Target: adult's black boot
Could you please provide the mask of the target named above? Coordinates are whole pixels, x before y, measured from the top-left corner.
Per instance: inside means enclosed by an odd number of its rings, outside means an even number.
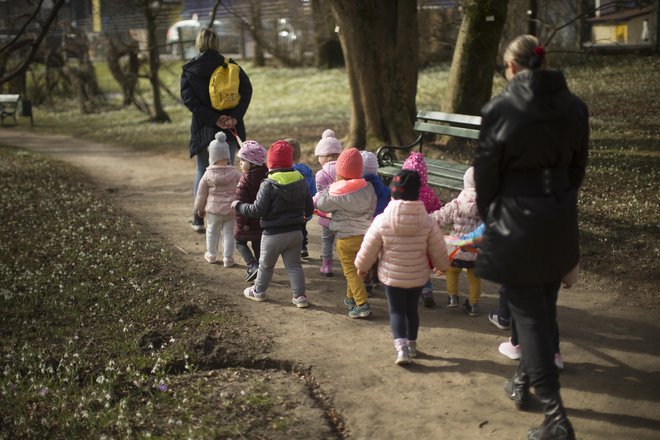
[[[517,371],[512,378],[507,381],[504,386],[504,389],[508,396],[514,403],[518,410],[525,410],[529,409],[530,403],[530,389],[529,378],[524,369],[521,362]]]
[[[528,440],[575,440],[575,434],[572,425],[568,419],[558,391],[548,395],[537,395],[543,406],[545,418],[540,427],[530,429],[528,433]]]

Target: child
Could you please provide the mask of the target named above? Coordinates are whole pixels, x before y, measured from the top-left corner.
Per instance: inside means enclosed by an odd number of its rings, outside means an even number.
[[[351,148],[342,152],[337,161],[336,165],[337,181],[317,194],[317,208],[322,211],[332,213],[332,219],[329,228],[337,233],[336,246],[340,261],[347,283],[346,297],[343,302],[349,307],[349,317],[354,318],[365,318],[371,314],[370,306],[367,300],[367,294],[364,283],[358,275],[354,262],[356,254],[360,248],[364,235],[371,223],[376,204],[376,195],[372,185],[362,177],[363,169],[362,157],[356,148]]]
[[[316,184],[313,172],[307,164],[300,162],[301,152],[301,148],[300,143],[295,139],[289,138],[284,140],[291,145],[293,149],[293,158],[294,164],[293,169],[300,172],[303,176],[308,186],[310,194],[313,198],[316,194]],[[307,247],[308,243],[308,233],[306,225],[311,219],[311,216],[306,218],[302,226],[303,242],[301,253],[301,258],[307,258],[309,255]]]
[[[236,155],[240,158],[240,167],[243,173],[236,188],[236,199],[241,202],[248,203],[254,203],[262,181],[267,177],[268,169],[264,164],[266,157],[266,149],[256,141],[246,140]],[[236,212],[236,225],[234,229],[234,236],[236,240],[236,247],[247,266],[245,280],[249,282],[254,280],[257,274],[262,232],[259,218],[248,218]],[[250,241],[252,250],[248,245]]]
[[[305,290],[305,278],[301,263],[302,235],[301,228],[305,218],[313,214],[313,203],[306,183],[302,175],[293,169],[293,148],[287,142],[279,140],[272,145],[267,154],[268,176],[261,184],[254,203],[244,203],[237,201],[232,204],[238,213],[247,217],[260,218],[263,230],[260,253],[259,268],[254,286],[244,289],[244,297],[259,302],[266,300],[266,293],[273,275],[275,264],[281,254],[291,285],[292,303],[299,308],[305,308],[309,305]]]
[[[377,198],[376,208],[374,213],[374,217],[382,213],[389,202],[390,202],[391,194],[389,187],[383,183],[383,182],[377,171],[378,167],[378,163],[376,155],[368,151],[364,150],[360,151],[363,161],[363,176],[365,180],[373,185]]]
[[[223,253],[224,268],[234,266],[233,253],[235,244],[233,233],[235,219],[230,205],[234,199],[236,185],[241,177],[241,173],[229,164],[229,147],[226,141],[226,135],[221,131],[215,134],[215,140],[211,141],[208,147],[210,165],[206,170],[199,184],[194,206],[195,211],[201,218],[208,214],[208,223],[206,231],[206,239],[207,251],[204,256],[207,262],[212,264],[216,262],[217,258],[220,231],[222,231]]]
[[[377,199],[376,208],[374,214],[374,218],[378,215],[382,213],[390,201],[391,195],[389,187],[384,184],[377,172],[378,164],[377,158],[375,154],[368,151],[364,150],[360,152],[363,159],[363,176],[365,180],[373,185]],[[377,274],[378,262],[377,260],[370,270],[368,275],[364,279],[366,291],[370,295],[379,282]]]
[[[416,171],[420,176],[420,201],[422,201],[428,214],[430,214],[438,210],[442,205],[441,201],[432,189],[427,185],[428,179],[427,166],[424,160],[423,154],[419,152],[412,152],[404,162],[402,169],[411,170]],[[431,308],[435,307],[435,301],[433,295],[433,287],[430,277],[422,289],[421,296],[424,307]]]
[[[392,200],[382,214],[376,217],[367,232],[355,260],[355,265],[360,276],[365,276],[375,260],[380,256],[379,277],[384,285],[389,304],[390,324],[397,353],[396,365],[409,364],[417,354],[417,337],[419,325],[418,301],[424,284],[429,278],[430,269],[428,263],[429,256],[433,266],[439,270],[444,270],[449,266],[447,252],[441,231],[436,223],[429,217],[422,202],[418,200],[420,187],[420,175],[414,171],[402,170],[391,180]]]
[[[464,188],[456,198],[431,215],[437,221],[438,225],[452,224],[452,231],[450,235],[458,237],[469,233],[476,229],[482,221],[478,212],[476,202],[476,193],[474,179],[474,171],[471,166],[464,174]],[[479,301],[481,293],[481,280],[474,273],[474,266],[476,258],[476,253],[461,249],[455,255],[446,274],[447,291],[449,295],[447,308],[458,307],[458,280],[460,272],[465,268],[467,272],[469,291],[469,298],[465,301],[464,306],[469,315],[474,317],[479,316]]]
[[[321,140],[316,144],[315,153],[322,168],[315,174],[315,179],[317,194],[331,185],[336,180],[336,166],[337,160],[342,150],[341,143],[336,139],[335,134],[331,129],[327,129],[323,132]],[[321,250],[322,264],[320,270],[322,274],[329,277],[333,276],[333,250],[335,238],[335,233],[329,229],[331,217],[328,213],[317,210],[318,218],[318,222],[322,227],[322,246]]]

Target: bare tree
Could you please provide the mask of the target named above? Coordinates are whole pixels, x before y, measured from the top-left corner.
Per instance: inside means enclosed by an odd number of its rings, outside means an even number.
[[[449,79],[443,104],[443,110],[452,113],[459,113],[476,115],[480,114],[481,107],[490,99],[492,91],[492,84],[501,34],[506,20],[508,0],[490,1],[466,0],[463,6],[463,18],[452,62]]]
[[[41,11],[43,6],[44,0],[39,0],[34,11],[13,38],[7,43],[0,48],[0,59],[6,61],[12,53],[21,50],[20,55],[22,59],[14,69],[9,72],[3,70],[3,74],[0,78],[0,84],[6,83],[19,76],[24,76],[28,68],[34,60],[41,43],[48,33],[51,26],[55,21],[59,11],[64,4],[66,0],[57,0],[53,3],[51,11],[45,21],[41,23],[39,33],[34,37],[27,35],[27,29],[29,24],[34,21]]]
[[[383,143],[400,144],[413,139],[412,127],[416,112],[415,100],[418,77],[418,53],[417,8],[416,2],[404,0],[330,0],[335,15],[340,27],[339,35],[345,59],[351,94],[351,117],[347,145],[363,148],[368,145],[373,147]]]

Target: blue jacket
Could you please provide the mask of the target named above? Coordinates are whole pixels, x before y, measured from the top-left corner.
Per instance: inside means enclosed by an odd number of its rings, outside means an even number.
[[[300,172],[303,176],[308,186],[310,194],[312,197],[316,195],[317,191],[315,178],[312,170],[309,166],[304,163],[297,163],[293,165],[293,169]]]
[[[388,186],[385,185],[382,180],[378,175],[374,174],[368,174],[364,176],[364,177],[367,182],[371,183],[373,187],[377,197],[376,209],[375,210],[374,217],[382,213],[387,205],[388,205],[391,197],[391,192]]]

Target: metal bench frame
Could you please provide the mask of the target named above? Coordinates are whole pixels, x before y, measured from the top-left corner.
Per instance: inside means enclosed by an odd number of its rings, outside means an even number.
[[[376,153],[379,165],[379,173],[386,181],[392,178],[402,167],[403,161],[396,158],[398,151],[409,153],[415,146],[419,146],[419,151],[422,152],[424,135],[428,133],[450,136],[457,138],[474,140],[478,139],[481,122],[481,117],[477,116],[429,111],[419,111],[413,128],[420,133],[416,140],[409,144],[401,146],[381,146]],[[459,163],[436,159],[425,158],[428,170],[428,185],[453,190],[461,190],[463,186],[463,176],[468,166]]]

